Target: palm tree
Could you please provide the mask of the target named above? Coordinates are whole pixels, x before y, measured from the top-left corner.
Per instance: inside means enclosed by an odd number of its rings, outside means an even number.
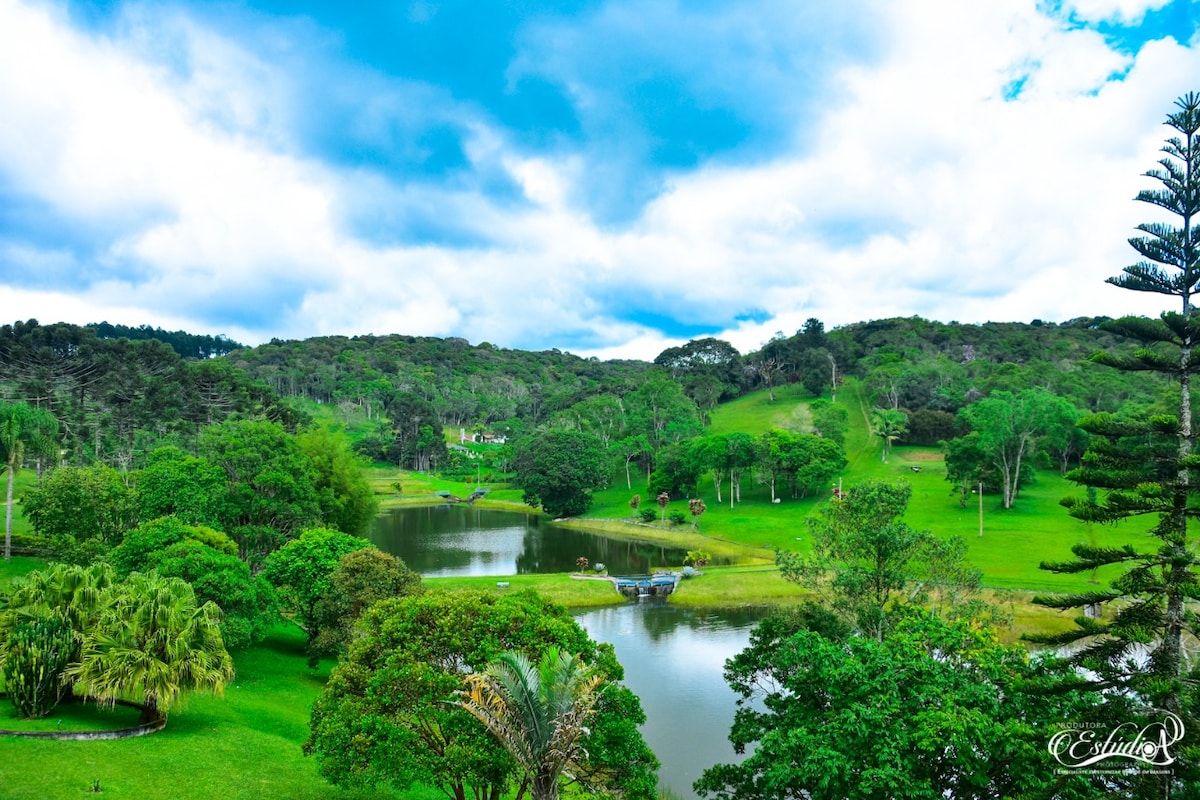
[[[899,409],[881,408],[875,408],[871,417],[871,424],[872,432],[883,440],[882,461],[886,462],[893,443],[904,435],[907,425],[907,415]]]
[[[206,690],[220,694],[233,676],[233,665],[219,632],[220,610],[212,601],[198,606],[191,586],[178,578],[164,578],[153,572],[144,575],[137,572],[109,591],[95,627],[86,633],[79,662],[66,670],[66,678],[77,682],[86,694],[102,702],[112,702],[123,696],[143,703],[142,722],[165,718],[171,704],[187,691]]]
[[[4,549],[4,560],[11,560],[11,544],[13,497],[15,475],[25,460],[26,453],[46,454],[52,452],[58,432],[58,422],[50,413],[43,409],[33,407],[23,402],[11,403],[0,402],[0,455],[7,470],[6,515]]]
[[[587,732],[586,723],[599,697],[598,690],[603,678],[573,655],[551,647],[536,666],[521,653],[504,652],[482,672],[469,675],[459,704],[483,723],[527,773],[517,798],[522,796],[527,785],[531,786],[533,800],[556,800],[559,796],[558,780],[579,753],[581,737]]]

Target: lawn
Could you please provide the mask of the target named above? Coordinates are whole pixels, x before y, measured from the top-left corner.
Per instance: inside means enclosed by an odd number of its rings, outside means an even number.
[[[221,698],[198,694],[172,712],[166,730],[149,736],[123,740],[90,742],[44,741],[0,737],[0,794],[6,800],[55,800],[88,796],[97,781],[105,798],[137,800],[172,800],[220,798],[224,800],[360,800],[403,797],[422,800],[441,796],[433,792],[400,794],[388,791],[351,792],[335,788],[319,777],[315,760],[304,756],[299,745],[307,737],[309,710],[328,675],[329,663],[316,671],[306,668],[302,633],[290,626],[277,628],[264,644],[234,653],[237,676]],[[130,712],[118,710],[111,715],[115,728],[128,726]],[[6,716],[0,724],[15,724]],[[51,716],[55,722],[70,715]]]

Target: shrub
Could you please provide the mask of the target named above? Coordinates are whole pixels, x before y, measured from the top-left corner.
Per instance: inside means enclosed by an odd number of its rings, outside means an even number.
[[[639,516],[643,522],[653,522],[658,520],[658,512],[652,508],[646,508],[648,509],[643,509],[639,512]]]
[[[678,510],[676,510],[669,513],[668,518],[673,525],[683,525],[687,520],[687,514]]]

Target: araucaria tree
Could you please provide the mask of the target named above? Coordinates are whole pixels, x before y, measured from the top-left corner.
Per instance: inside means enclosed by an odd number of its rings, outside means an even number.
[[[1188,526],[1200,514],[1195,479],[1198,462],[1191,405],[1191,377],[1200,371],[1195,349],[1200,339],[1200,317],[1191,300],[1200,289],[1200,230],[1195,226],[1200,207],[1200,94],[1194,92],[1180,98],[1165,123],[1175,131],[1163,146],[1159,167],[1144,173],[1161,186],[1139,192],[1136,199],[1161,209],[1171,221],[1139,224],[1141,235],[1128,240],[1143,258],[1107,282],[1120,287],[1178,298],[1181,310],[1164,312],[1158,319],[1127,317],[1107,323],[1103,328],[1139,341],[1144,346],[1132,357],[1099,354],[1094,360],[1121,370],[1149,371],[1170,377],[1180,385],[1178,413],[1131,421],[1098,414],[1079,423],[1096,437],[1080,468],[1069,475],[1075,481],[1107,491],[1099,502],[1071,503],[1071,515],[1087,520],[1112,522],[1143,514],[1158,515],[1149,545],[1116,548],[1076,545],[1074,561],[1042,565],[1056,572],[1086,572],[1105,565],[1119,565],[1125,570],[1107,589],[1078,595],[1038,598],[1041,604],[1066,609],[1091,604],[1113,604],[1115,611],[1099,620],[1080,618],[1076,631],[1039,640],[1054,643],[1081,642],[1076,660],[1096,674],[1103,685],[1119,687],[1143,703],[1151,714],[1167,711],[1183,717],[1189,740],[1184,747],[1193,747],[1200,723],[1188,717],[1191,691],[1183,639],[1198,621],[1189,604],[1200,596],[1195,543]],[[1182,758],[1174,780],[1192,780],[1195,765]],[[1170,796],[1170,779],[1153,789],[1157,797]]]

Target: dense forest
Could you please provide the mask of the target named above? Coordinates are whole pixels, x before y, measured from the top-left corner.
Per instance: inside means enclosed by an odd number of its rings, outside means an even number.
[[[664,350],[653,362],[597,360],[555,350],[529,352],[451,338],[400,336],[317,337],[300,341],[280,341],[220,354],[210,344],[223,338],[176,335],[172,346],[145,327],[42,325],[33,320],[0,327],[0,398],[45,408],[60,421],[64,462],[79,465],[100,462],[131,470],[159,443],[192,447],[203,427],[231,418],[273,420],[294,431],[307,423],[312,404],[336,408],[370,457],[422,468],[443,455],[440,430],[514,436],[543,427],[587,429],[608,444],[644,433],[652,449],[696,435],[714,405],[752,391],[800,381],[814,396],[827,395],[849,375],[862,381],[876,407],[903,410],[908,418],[904,442],[932,445],[955,436],[954,417],[961,409],[996,392],[1041,387],[1084,411],[1109,411],[1152,404],[1162,387],[1150,377],[1094,367],[1087,361],[1096,351],[1132,352],[1132,347],[1098,328],[1103,318],[1083,318],[1064,323],[937,323],[914,317],[856,323],[828,331],[814,318],[792,336],[776,335],[758,351],[742,354],[726,342],[708,337]]]

